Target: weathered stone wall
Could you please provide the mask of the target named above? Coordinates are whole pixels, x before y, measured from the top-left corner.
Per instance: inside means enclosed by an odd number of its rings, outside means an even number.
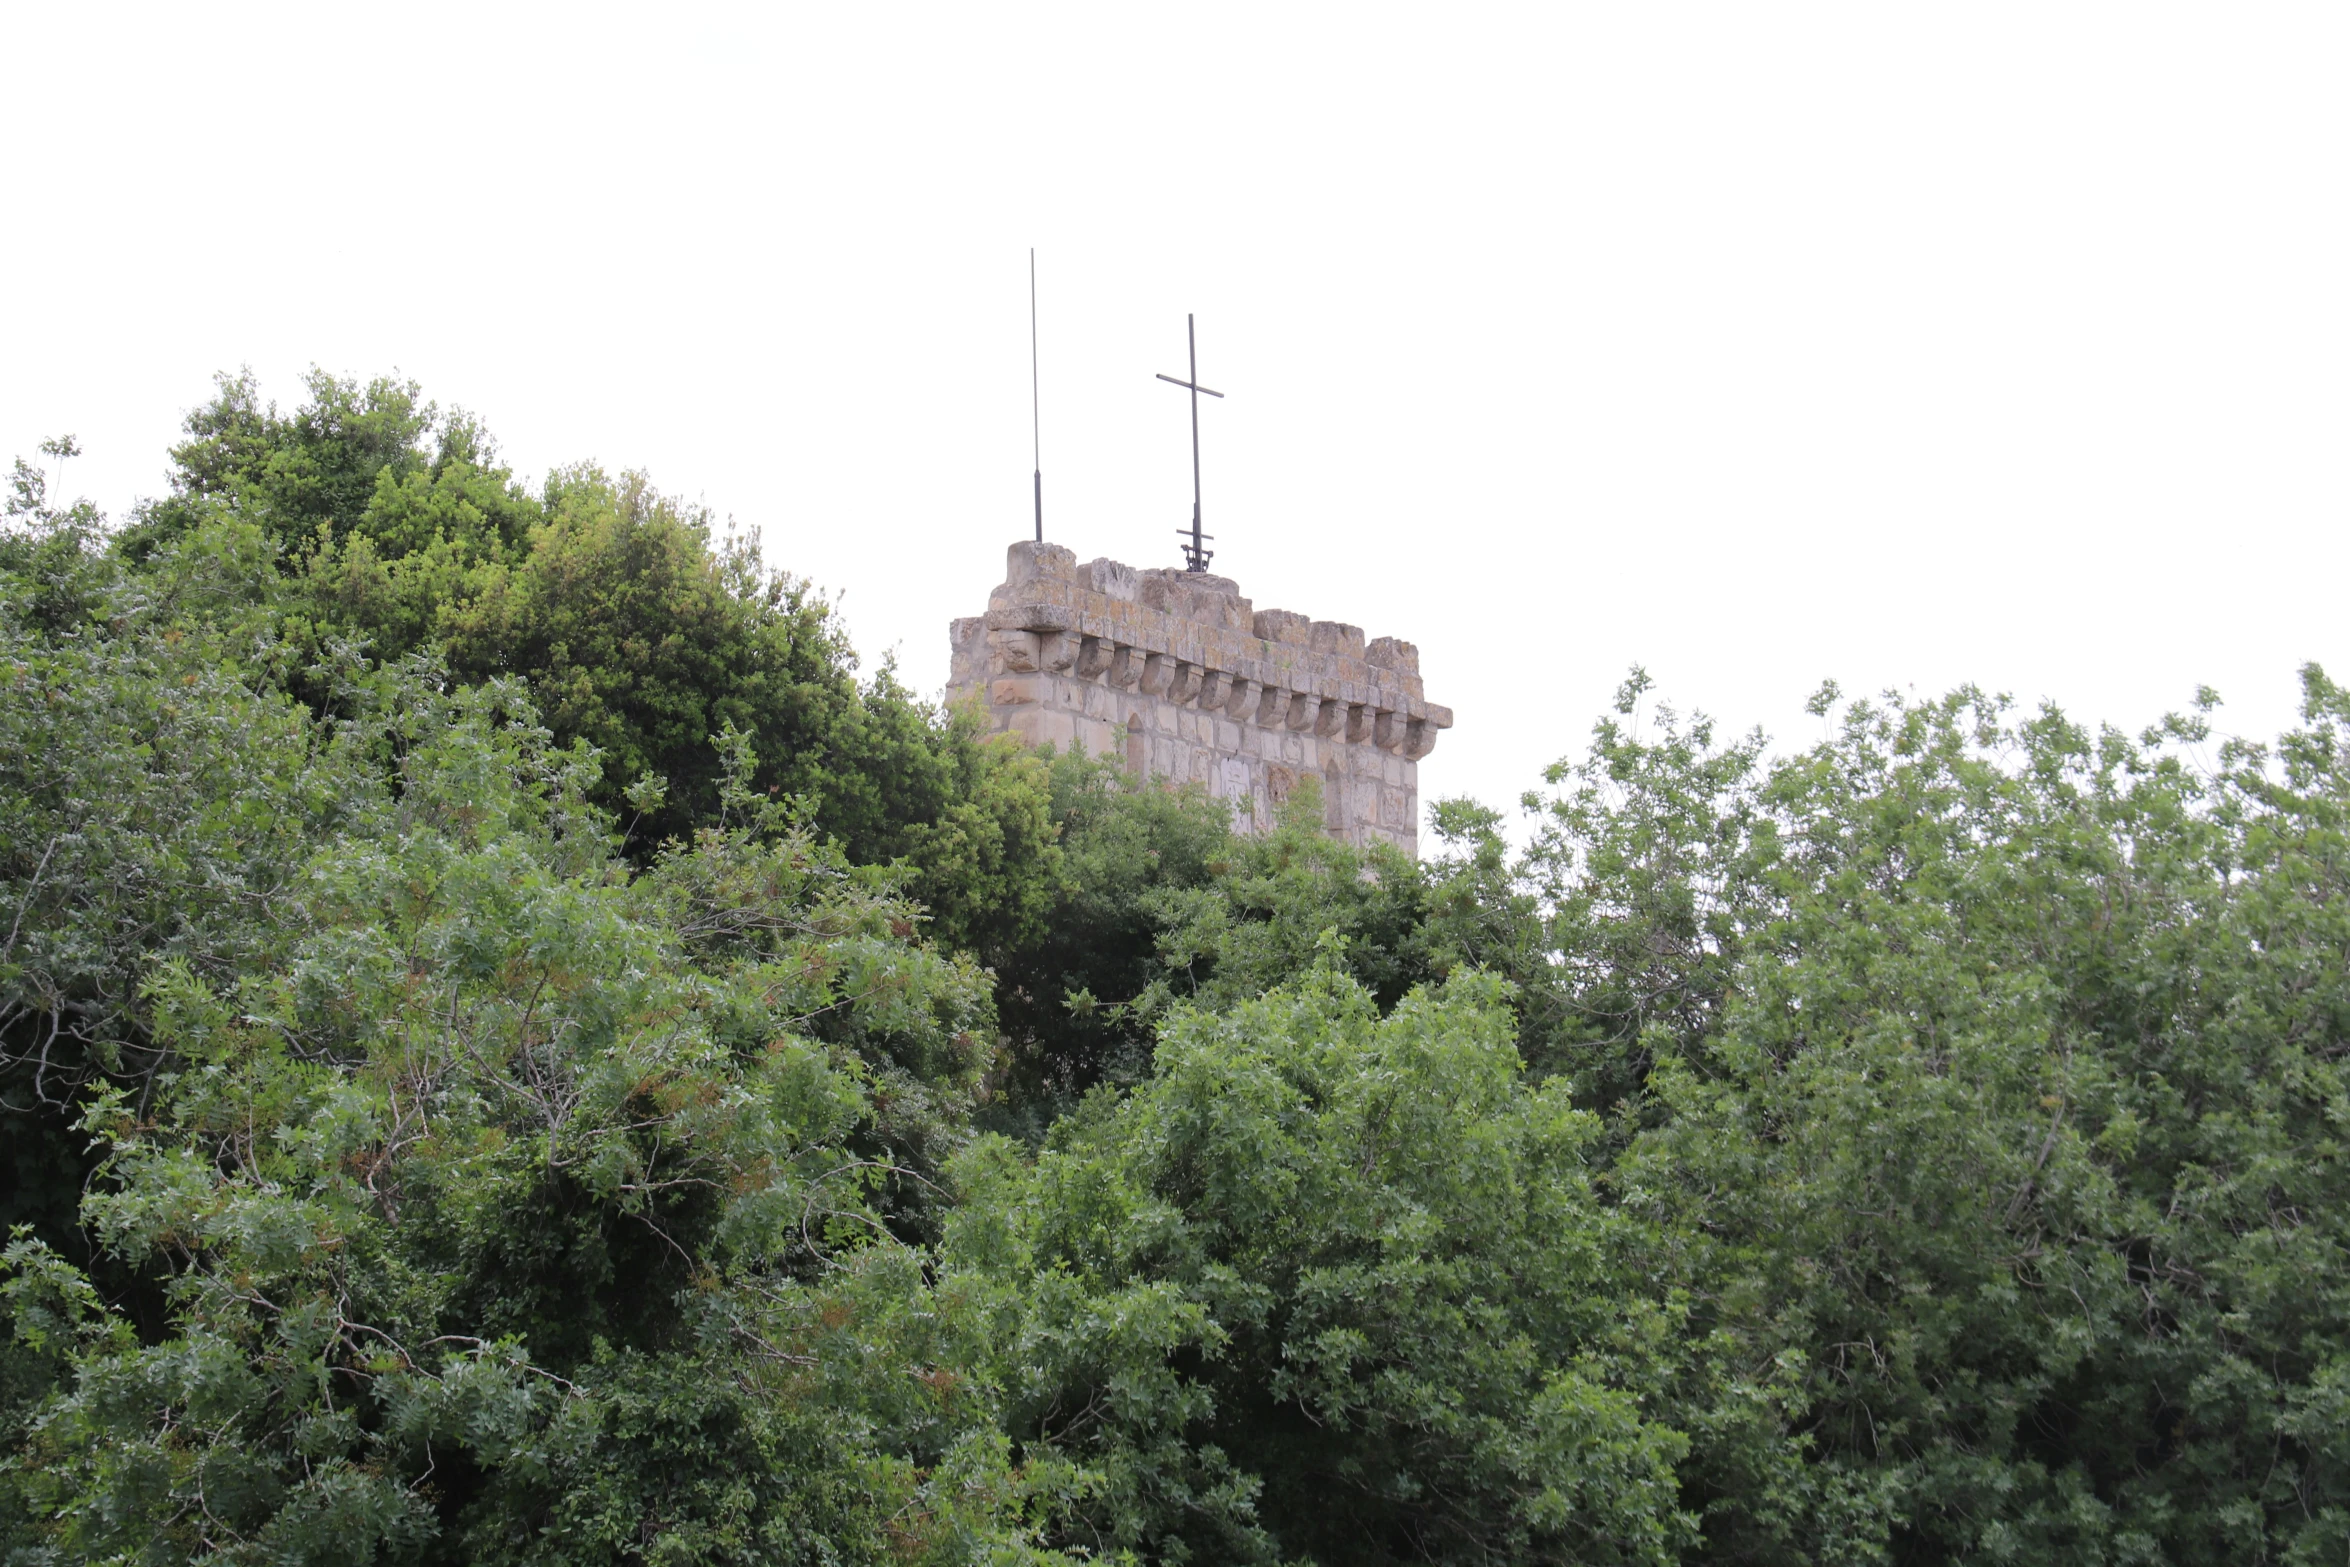
[[[1321,778],[1328,830],[1356,844],[1382,840],[1416,853],[1416,764],[1453,720],[1450,709],[1424,701],[1415,645],[1384,637],[1366,644],[1360,628],[1279,610],[1255,611],[1229,578],[1169,569],[1142,571],[1105,558],[1081,565],[1061,546],[1023,542],[1010,546],[1006,583],[994,590],[986,615],[954,621],[950,701],[977,697],[995,726],[1028,742],[1119,755],[1139,774],[1198,784],[1230,803],[1241,830],[1261,830],[1304,775]]]

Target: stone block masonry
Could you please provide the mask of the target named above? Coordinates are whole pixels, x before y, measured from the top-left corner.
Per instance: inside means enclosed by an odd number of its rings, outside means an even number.
[[[950,702],[978,700],[993,726],[1032,744],[1121,756],[1134,774],[1201,786],[1229,803],[1241,831],[1261,831],[1304,776],[1321,779],[1327,830],[1357,845],[1382,840],[1416,854],[1418,810],[1416,765],[1453,721],[1450,709],[1424,701],[1415,645],[1384,637],[1366,643],[1360,628],[1276,609],[1256,611],[1230,578],[1170,569],[1141,570],[1104,558],[1080,566],[1066,547],[1024,541],[1010,546],[1006,581],[993,591],[986,615],[953,621]]]

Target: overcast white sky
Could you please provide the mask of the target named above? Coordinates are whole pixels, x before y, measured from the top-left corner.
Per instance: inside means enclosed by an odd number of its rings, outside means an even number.
[[[2265,735],[2289,719],[2302,660],[2349,675],[2350,6],[1700,4],[1371,7],[72,7],[0,7],[0,156],[12,233],[0,256],[0,462],[66,430],[87,448],[66,481],[113,511],[163,487],[163,451],[216,370],[248,364],[289,403],[305,368],[403,373],[483,416],[524,473],[583,457],[633,467],[762,531],[769,559],[838,591],[860,647],[936,690],[951,616],[978,612],[1029,517],[1028,246],[1040,252],[1047,534],[1089,556],[1172,566],[1190,502],[1185,398],[1152,376],[1182,370],[1184,312],[1200,315],[1206,494],[1217,565],[1257,601],[1411,638],[1459,725],[1422,767],[1422,791],[1507,802],[1583,738],[1629,663],[1645,663],[1666,697],[1798,743],[1819,731],[1800,706],[1820,680],[1932,692],[1965,679],[2134,728],[2213,683],[2231,728]]]

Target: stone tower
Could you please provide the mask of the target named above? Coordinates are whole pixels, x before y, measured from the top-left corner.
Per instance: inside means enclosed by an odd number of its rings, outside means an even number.
[[[1304,775],[1321,779],[1328,831],[1358,845],[1382,840],[1416,854],[1416,765],[1453,721],[1450,709],[1424,701],[1415,645],[1385,637],[1366,643],[1360,628],[1280,610],[1255,611],[1230,578],[1168,569],[1140,570],[1105,558],[1080,566],[1066,547],[1026,541],[1010,545],[1006,582],[993,591],[986,615],[953,621],[949,701],[979,700],[993,727],[1034,743],[1122,756],[1135,774],[1197,784],[1230,803],[1241,831],[1261,830]]]

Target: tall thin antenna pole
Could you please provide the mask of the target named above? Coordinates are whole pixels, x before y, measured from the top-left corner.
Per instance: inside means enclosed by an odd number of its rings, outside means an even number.
[[[1032,455],[1034,462],[1035,540],[1043,543],[1041,484],[1041,449],[1035,265],[1035,250],[1031,247],[1032,396]]]

